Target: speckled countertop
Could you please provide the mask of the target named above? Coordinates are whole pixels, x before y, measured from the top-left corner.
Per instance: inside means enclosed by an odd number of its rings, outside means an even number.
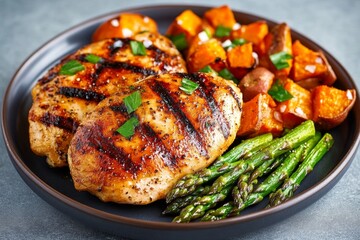
[[[34,51],[48,40],[72,26],[99,15],[126,8],[154,4],[166,4],[171,2],[152,0],[139,1],[81,0],[44,1],[40,0],[0,0],[0,96],[2,101],[5,90],[12,76],[21,63]],[[360,33],[359,29],[360,19],[360,0],[316,0],[275,0],[269,1],[265,0],[217,1],[210,0],[204,1],[181,0],[170,3],[202,4],[213,6],[228,4],[234,9],[243,11],[268,18],[278,22],[287,22],[291,28],[309,37],[330,52],[348,71],[359,87],[360,85],[360,49],[359,45]],[[34,193],[19,176],[7,155],[3,139],[1,137],[0,145],[0,239],[118,239],[118,237],[94,230],[74,220],[51,206]],[[358,151],[349,169],[335,187],[319,200],[304,210],[281,222],[238,237],[239,239],[360,239],[360,176],[360,152]]]

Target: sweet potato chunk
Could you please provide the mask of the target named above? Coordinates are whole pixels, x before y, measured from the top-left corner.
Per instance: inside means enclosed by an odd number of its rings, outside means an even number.
[[[249,101],[243,104],[243,110],[241,118],[241,124],[240,128],[237,133],[237,135],[242,137],[247,136],[254,136],[269,132],[277,136],[282,132],[283,128],[282,123],[277,119],[276,115],[278,114],[275,110],[276,104],[269,94],[259,94]]]
[[[327,130],[337,126],[344,121],[355,102],[356,98],[356,92],[354,89],[348,90],[342,90],[324,85],[316,87],[312,92],[313,106],[313,120],[319,127],[321,129]]]
[[[234,15],[232,11],[227,5],[224,5],[219,7],[213,8],[209,10],[204,13],[204,19],[208,22],[209,22],[211,26],[215,28],[218,26],[222,26],[232,28],[236,22]]]
[[[166,34],[169,35],[173,36],[174,35],[185,34],[187,42],[190,43],[193,37],[200,31],[202,26],[202,22],[201,18],[196,15],[195,13],[190,10],[186,10],[181,13],[181,14],[177,16],[173,22],[172,22],[167,31]]]
[[[274,74],[265,68],[261,67],[257,67],[242,78],[238,85],[241,90],[243,94],[243,100],[246,102],[250,100],[260,93],[267,93],[268,91],[271,87],[273,83],[274,79]]]
[[[158,32],[157,24],[154,20],[149,17],[140,14],[130,13],[123,13],[118,16],[107,21],[99,26],[94,33],[92,37],[92,41],[94,42],[110,38],[125,38],[130,37],[140,32],[146,31],[151,32]]]
[[[234,30],[232,31],[231,36],[234,39],[238,38],[242,38],[256,45],[260,44],[261,42],[268,33],[268,26],[266,22],[264,21],[259,21],[246,25],[241,25],[240,29]]]
[[[252,43],[247,43],[242,45],[232,48],[227,51],[227,59],[230,66],[230,67],[235,68],[237,67],[250,68],[253,66],[255,61],[252,55],[253,50],[252,45]]]
[[[194,72],[198,71],[204,67],[214,62],[218,59],[226,59],[226,53],[221,44],[217,39],[210,39],[210,40],[204,43],[199,45],[194,49],[193,53],[189,56],[187,60],[188,68],[189,72]]]
[[[320,53],[313,51],[309,49],[303,45],[298,40],[294,42],[292,49],[293,49],[293,64],[291,76],[294,81],[298,81],[310,78],[320,78],[327,72],[327,67],[320,54]]]
[[[186,58],[187,58],[195,51],[198,46],[199,45],[210,40],[210,37],[206,31],[200,31],[199,33],[195,35],[189,43],[188,49],[185,52]]]
[[[296,126],[305,120],[312,119],[312,104],[311,93],[307,89],[303,88],[291,80],[287,80],[284,86],[285,90],[286,90],[294,97],[290,99],[283,102],[279,103],[277,108],[279,111],[281,113],[284,127],[288,128],[292,128]]]

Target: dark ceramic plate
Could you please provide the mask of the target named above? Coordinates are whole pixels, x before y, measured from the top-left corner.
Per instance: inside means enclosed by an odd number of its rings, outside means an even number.
[[[161,212],[165,206],[164,202],[159,202],[145,206],[133,206],[104,203],[88,193],[78,192],[74,189],[68,170],[64,169],[52,169],[47,166],[44,159],[33,154],[29,147],[27,114],[32,103],[30,92],[36,81],[44,72],[66,55],[88,43],[96,27],[101,23],[117,14],[112,13],[85,22],[72,28],[49,41],[28,58],[18,70],[8,86],[3,103],[2,127],[7,148],[12,162],[23,179],[36,193],[50,204],[76,219],[99,229],[126,237],[136,238],[165,239],[221,239],[228,237],[240,236],[244,232],[251,231],[284,219],[311,204],[331,189],[343,175],[350,165],[359,141],[360,115],[360,105],[358,100],[344,123],[331,132],[336,140],[335,145],[309,176],[304,181],[293,199],[279,206],[269,209],[263,210],[265,202],[248,209],[240,216],[216,222],[203,223],[177,224],[171,223],[171,218],[162,216]],[[200,16],[208,8],[197,6],[156,6],[123,10],[130,12],[138,12],[156,19],[161,31],[164,32],[174,17],[184,10],[190,8]],[[339,78],[335,86],[343,89],[356,88],[354,82],[344,68],[328,53],[315,43],[293,30],[293,38],[301,40],[307,46],[315,50],[322,49],[330,62]],[[240,12],[235,12],[237,20],[241,23],[246,24],[263,18]],[[270,27],[276,23],[267,20]]]

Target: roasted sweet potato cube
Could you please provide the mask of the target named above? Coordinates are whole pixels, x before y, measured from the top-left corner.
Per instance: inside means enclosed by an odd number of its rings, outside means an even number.
[[[268,33],[268,26],[266,22],[264,21],[258,21],[247,25],[243,25],[238,29],[232,31],[230,36],[234,39],[238,38],[242,38],[256,45],[260,44],[261,42]]]
[[[187,51],[185,53],[186,57],[188,58],[195,50],[198,46],[199,45],[210,40],[210,35],[209,37],[208,33],[204,30],[196,34],[189,43],[189,45]]]
[[[313,89],[312,94],[313,116],[313,121],[317,124],[320,129],[327,130],[335,127],[340,124],[344,121],[355,102],[356,98],[356,92],[354,89],[346,90],[342,90],[324,85],[320,85]]]
[[[230,66],[230,67],[237,68],[235,67],[251,68],[254,64],[255,60],[252,54],[253,52],[252,43],[248,43],[232,48],[227,51],[227,59]]]
[[[276,115],[278,114],[275,109],[276,105],[274,101],[271,96],[265,93],[259,94],[249,101],[243,104],[243,110],[241,120],[241,124],[240,128],[237,133],[237,135],[242,137],[247,136],[254,136],[270,132],[276,136],[282,133],[283,127],[281,122],[277,119]]]
[[[92,37],[92,41],[94,42],[110,38],[125,38],[130,37],[137,33],[145,31],[152,32],[157,32],[158,30],[157,25],[155,21],[149,17],[140,14],[130,13],[123,13],[118,16],[107,21],[99,26],[94,33]]]
[[[298,81],[310,78],[320,78],[327,72],[327,67],[320,54],[320,53],[313,51],[302,45],[300,41],[296,40],[293,45],[292,50],[293,48],[293,65],[291,73],[292,78],[294,81]]]
[[[313,51],[302,44],[299,40],[295,40],[292,46],[293,56],[306,55],[310,53],[315,52]]]
[[[167,31],[166,34],[172,36],[181,34],[185,34],[187,42],[190,43],[192,39],[197,33],[201,31],[202,23],[202,19],[195,14],[195,13],[190,10],[186,10],[181,13],[181,14],[177,16],[173,22],[172,22]]]
[[[219,7],[213,8],[209,10],[204,13],[204,19],[208,22],[209,22],[211,26],[215,28],[219,26],[222,26],[232,28],[236,22],[234,15],[232,11],[227,5],[224,5]]]
[[[288,128],[292,128],[304,121],[312,118],[312,100],[310,91],[300,86],[291,80],[287,80],[285,84],[284,83],[284,88],[294,97],[283,102],[279,103],[277,108],[279,111],[281,113],[284,127]]]
[[[291,31],[286,23],[281,23],[272,28],[270,32],[266,36],[264,39],[264,50],[267,56],[266,61],[269,61],[263,65],[265,67],[270,66],[272,71],[274,72],[277,78],[287,78],[290,72],[292,65],[292,59],[287,59],[288,67],[280,69],[277,69],[274,64],[270,61],[269,57],[274,54],[282,52],[288,53],[288,54],[292,55],[292,44]]]
[[[210,40],[199,45],[195,48],[191,55],[189,55],[187,63],[189,72],[194,72],[198,71],[204,67],[214,62],[218,59],[226,59],[226,53],[221,44],[217,39],[210,39]]]

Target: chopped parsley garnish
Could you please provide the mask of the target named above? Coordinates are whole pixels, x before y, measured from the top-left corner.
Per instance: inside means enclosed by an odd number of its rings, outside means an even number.
[[[281,85],[281,84],[279,80],[277,80],[272,86],[269,90],[268,93],[271,97],[275,99],[276,101],[281,102],[288,100],[294,97]]]
[[[95,64],[99,62],[101,59],[102,61],[102,58],[93,54],[88,54],[85,56],[85,60],[91,63]]]
[[[291,55],[284,51],[280,52],[270,55],[270,59],[272,63],[273,63],[277,70],[280,70],[286,68],[290,66],[287,60],[292,59],[292,55]]]
[[[123,125],[119,127],[116,131],[126,138],[129,138],[133,136],[135,132],[135,128],[139,125],[139,121],[136,117],[132,117],[126,121]]]
[[[178,50],[181,51],[187,48],[188,46],[186,39],[186,37],[184,33],[181,34],[172,36],[170,36],[170,39]]]
[[[218,73],[208,65],[199,70],[199,72],[208,73],[215,73],[217,76]]]
[[[226,68],[225,68],[220,71],[219,72],[219,76],[223,77],[224,79],[231,80],[235,83],[237,84],[239,83],[238,79],[236,79],[234,75]]]
[[[189,79],[185,78],[183,78],[181,82],[181,86],[179,88],[186,93],[190,95],[191,94],[199,87],[199,84],[198,84],[194,82]]]
[[[59,72],[60,75],[73,75],[85,69],[85,68],[79,61],[75,60],[71,60],[67,62],[61,67],[61,68]]]
[[[214,36],[217,37],[226,37],[230,36],[231,31],[232,29],[228,27],[223,26],[219,25],[221,26],[217,26],[215,30]]]
[[[129,114],[133,112],[141,105],[142,101],[140,91],[136,91],[129,95],[130,96],[125,97],[123,101],[126,107],[127,111],[128,115]]]
[[[142,42],[134,41],[130,41],[130,45],[132,53],[135,55],[141,56],[145,56],[146,54],[146,49],[143,43]]]

